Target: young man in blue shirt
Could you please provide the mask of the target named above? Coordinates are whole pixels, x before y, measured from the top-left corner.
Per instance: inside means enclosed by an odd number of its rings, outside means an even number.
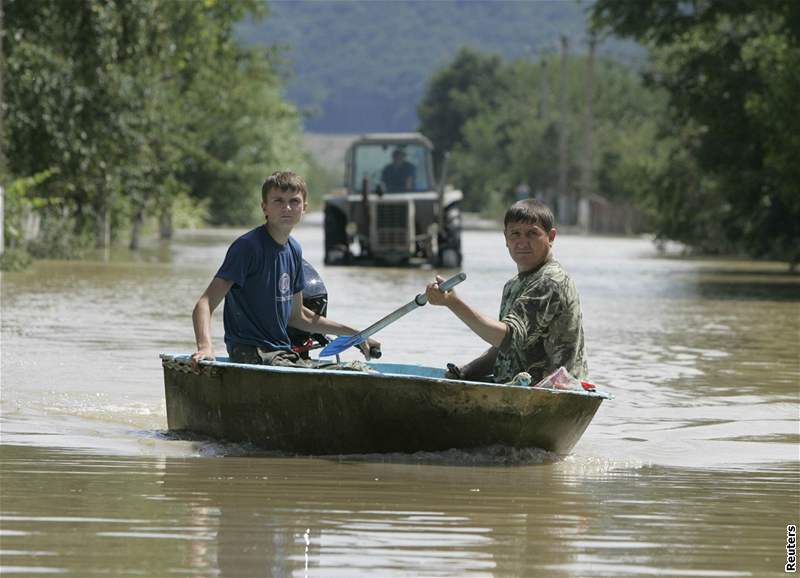
[[[314,313],[302,305],[302,293],[305,282],[302,265],[302,250],[298,242],[289,234],[300,221],[307,207],[307,191],[305,182],[300,176],[288,171],[278,171],[268,177],[262,187],[262,209],[266,222],[236,239],[229,249],[222,265],[194,308],[193,321],[197,350],[191,357],[194,364],[203,359],[214,359],[210,325],[212,313],[224,298],[224,315],[225,341],[230,360],[237,363],[290,364],[303,364],[291,350],[291,343],[287,333],[288,326],[312,333],[342,335],[354,335],[355,329]],[[380,347],[379,341],[370,339],[359,347],[368,360],[370,348]]]

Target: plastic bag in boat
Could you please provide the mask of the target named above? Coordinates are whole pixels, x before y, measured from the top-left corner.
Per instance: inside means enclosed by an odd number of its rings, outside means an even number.
[[[557,370],[536,384],[534,387],[555,389],[595,391],[595,386],[587,381],[582,381],[573,376],[562,366]]]

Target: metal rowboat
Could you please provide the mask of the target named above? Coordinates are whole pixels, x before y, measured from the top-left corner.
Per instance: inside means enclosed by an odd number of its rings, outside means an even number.
[[[315,455],[432,451],[501,445],[519,448],[535,447],[566,455],[578,441],[604,399],[611,397],[605,392],[558,390],[444,379],[444,370],[413,365],[370,363],[371,372],[262,366],[230,363],[224,357],[202,362],[198,371],[192,371],[188,355],[162,354],[168,425],[170,431],[185,431],[233,442],[246,442],[265,449]]]

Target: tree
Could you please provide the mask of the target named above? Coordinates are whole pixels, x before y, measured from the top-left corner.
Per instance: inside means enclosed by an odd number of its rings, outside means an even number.
[[[257,218],[259,183],[271,169],[290,165],[303,170],[307,159],[300,144],[300,117],[295,108],[282,99],[282,82],[275,68],[280,56],[274,51],[242,48],[234,35],[234,25],[248,15],[256,19],[266,13],[260,0],[208,0],[204,2],[175,2],[171,0],[3,0],[5,36],[2,48],[5,61],[7,106],[3,110],[9,173],[32,185],[13,189],[45,202],[19,205],[35,208],[46,230],[74,240],[73,248],[95,243],[104,245],[131,226],[130,247],[137,248],[145,219],[159,216],[167,226],[174,205],[189,206],[188,197],[212,209],[214,222],[242,224]],[[48,252],[48,242],[37,245],[43,254]]]
[[[749,1],[744,0],[684,2],[680,0],[642,0],[635,2],[600,0],[592,7],[594,27],[642,41],[651,48],[651,66],[646,75],[649,84],[667,91],[670,115],[661,130],[674,143],[669,164],[654,177],[653,204],[661,209],[658,234],[709,251],[745,251],[754,256],[788,260],[794,267],[800,260],[800,192],[797,157],[800,153],[800,87],[795,73],[800,62],[800,4],[793,0]],[[706,209],[698,212],[666,211],[665,207],[694,207],[700,205]]]
[[[498,99],[505,87],[500,71],[502,62],[499,56],[483,54],[463,47],[450,65],[443,68],[433,76],[418,109],[421,132],[431,139],[436,149],[436,161],[438,165],[444,153],[451,150],[459,143],[463,141],[463,128],[467,122],[484,110],[497,104]]]
[[[452,144],[452,180],[465,191],[465,208],[472,210],[502,211],[513,198],[518,184],[527,183],[535,195],[554,205],[558,176],[558,126],[555,112],[556,96],[551,87],[558,87],[558,56],[550,56],[541,61],[494,62],[492,66],[493,86],[501,88],[496,93],[471,86],[455,92],[457,96],[471,94],[470,107],[459,109],[469,114],[455,115],[445,98],[438,107],[429,107],[428,127],[447,127],[444,133]],[[664,96],[646,88],[633,70],[601,58],[595,67],[596,87],[593,96],[595,153],[593,157],[594,190],[608,198],[632,201],[641,195],[646,187],[641,175],[643,158],[659,158],[654,119],[664,112]],[[587,58],[573,55],[567,60],[566,80],[569,145],[568,187],[578,189],[579,165],[583,144],[579,128],[585,97],[584,89]],[[436,79],[461,77],[448,69],[437,73]],[[472,61],[486,61],[487,56],[470,54]],[[464,74],[464,84],[477,81],[470,74]],[[435,92],[445,92],[440,85]]]

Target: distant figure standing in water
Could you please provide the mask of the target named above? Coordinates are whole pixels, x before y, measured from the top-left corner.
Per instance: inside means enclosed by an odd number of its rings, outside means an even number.
[[[495,382],[508,383],[520,372],[529,372],[533,385],[562,366],[579,379],[587,379],[587,368],[579,296],[572,279],[551,254],[556,234],[553,214],[547,206],[533,198],[515,202],[506,212],[504,222],[504,236],[509,253],[519,273],[504,285],[499,320],[487,317],[467,304],[452,290],[443,294],[437,289],[443,278],[437,276],[436,281],[427,286],[426,293],[429,303],[447,307],[475,333],[491,346],[484,354],[460,368],[453,366],[448,372],[448,378],[479,380],[493,373]]]
[[[300,221],[307,207],[307,189],[304,180],[293,172],[273,172],[262,185],[262,207],[265,223],[240,236],[230,247],[222,265],[194,308],[193,321],[197,350],[192,356],[193,365],[204,359],[214,359],[210,325],[212,313],[224,298],[224,323],[226,348],[231,362],[270,365],[310,365],[293,351],[287,331],[288,326],[311,333],[345,335],[354,335],[356,330],[315,313],[304,306],[302,293],[305,285],[302,263],[302,251],[298,242],[289,234]],[[370,358],[370,348],[380,348],[379,342],[371,339],[359,346],[366,358]]]
[[[402,148],[396,148],[392,154],[392,162],[384,167],[381,174],[381,180],[386,188],[387,192],[404,192],[414,190],[416,177],[416,167],[411,163],[406,160],[406,153]]]

